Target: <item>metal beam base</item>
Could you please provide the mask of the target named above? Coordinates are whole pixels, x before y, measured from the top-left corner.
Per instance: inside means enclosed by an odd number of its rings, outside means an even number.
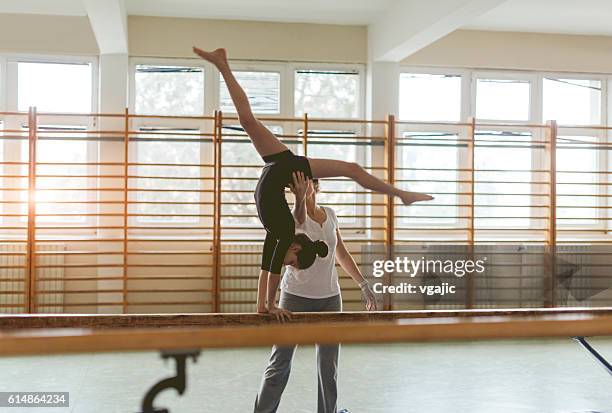
[[[606,371],[612,376],[612,366],[606,359],[603,355],[602,355],[588,343],[585,337],[572,337],[576,341],[592,355],[599,364],[603,366]]]

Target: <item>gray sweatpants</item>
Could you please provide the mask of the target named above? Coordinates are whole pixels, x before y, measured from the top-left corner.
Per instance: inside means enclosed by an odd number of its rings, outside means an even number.
[[[264,373],[258,395],[255,402],[254,413],[273,413],[277,411],[282,394],[289,378],[292,360],[296,346],[273,346],[269,363]],[[334,345],[316,345],[318,376],[318,413],[337,413],[337,373],[339,350],[339,344]],[[279,307],[295,312],[309,312],[342,311],[342,303],[340,295],[319,299],[313,299],[296,296],[285,292],[281,292]]]

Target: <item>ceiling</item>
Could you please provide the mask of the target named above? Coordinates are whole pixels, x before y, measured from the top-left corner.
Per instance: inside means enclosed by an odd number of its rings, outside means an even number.
[[[126,8],[129,14],[136,15],[186,17],[288,22],[329,23],[342,24],[365,25],[369,24],[391,7],[396,0],[252,0],[126,0]]]
[[[128,14],[134,15],[185,17],[286,22],[324,23],[366,25],[375,21],[398,1],[411,1],[427,5],[428,0],[229,0],[125,0]],[[535,32],[612,35],[612,0],[507,0],[506,2],[468,23],[464,28],[470,29]],[[82,0],[0,0],[0,13],[20,13],[83,16],[87,14]]]
[[[488,30],[533,32],[554,33],[583,34],[612,35],[612,1],[608,0],[508,0],[507,2],[473,20],[466,28]]]
[[[83,2],[80,0],[0,0],[0,13],[7,14],[28,14],[82,16],[87,15]]]

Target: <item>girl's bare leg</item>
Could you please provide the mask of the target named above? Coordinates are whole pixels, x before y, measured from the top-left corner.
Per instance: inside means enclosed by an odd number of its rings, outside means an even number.
[[[238,114],[239,120],[241,125],[250,138],[255,148],[261,157],[278,153],[288,150],[288,148],[254,116],[248,98],[246,94],[234,76],[228,63],[225,49],[217,49],[211,52],[207,52],[193,46],[193,50],[197,55],[215,65],[222,75],[224,79],[230,95]]]
[[[405,205],[409,205],[415,202],[433,200],[432,196],[423,193],[404,191],[386,183],[365,171],[362,167],[355,163],[335,160],[324,159],[308,158],[312,172],[313,178],[345,177],[350,178],[365,188],[385,194],[399,197]]]

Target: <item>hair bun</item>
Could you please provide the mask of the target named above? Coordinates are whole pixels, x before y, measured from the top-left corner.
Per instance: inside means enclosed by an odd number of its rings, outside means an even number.
[[[328,254],[328,247],[326,243],[320,240],[314,242],[315,246],[314,244],[316,254],[320,257],[326,257]]]

